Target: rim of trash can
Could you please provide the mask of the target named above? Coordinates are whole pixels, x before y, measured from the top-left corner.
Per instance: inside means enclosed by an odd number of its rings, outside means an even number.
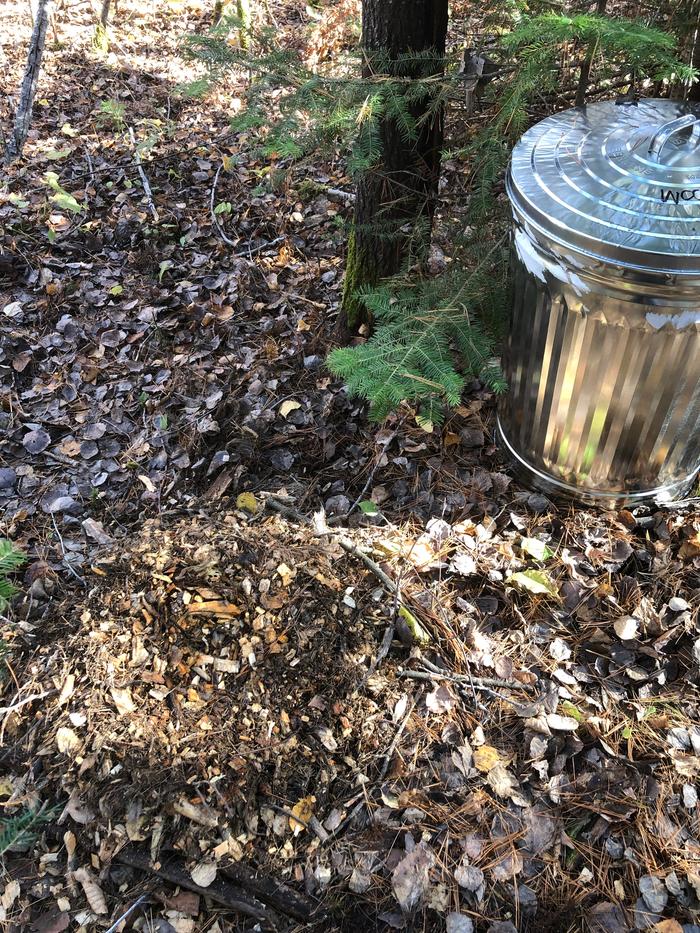
[[[700,275],[700,106],[680,101],[649,99],[633,103],[600,102],[554,114],[529,129],[513,149],[507,180],[507,193],[517,217],[530,229],[542,246],[574,251],[577,255],[614,266],[672,275]]]

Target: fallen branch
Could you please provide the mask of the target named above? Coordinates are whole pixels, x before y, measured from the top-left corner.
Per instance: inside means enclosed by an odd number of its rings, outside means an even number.
[[[192,891],[232,910],[250,917],[260,923],[262,928],[273,933],[279,929],[278,920],[257,897],[248,894],[237,885],[217,877],[208,887],[199,886],[193,881],[182,860],[174,857],[163,857],[162,861],[153,863],[148,853],[128,846],[115,856],[115,861],[144,873],[150,874],[170,883]]]
[[[138,173],[141,179],[148,206],[155,223],[159,223],[159,216],[154,201],[150,184],[143,168],[142,162],[132,127],[128,127],[128,131],[130,139],[134,148],[134,157]]]
[[[193,882],[181,858],[171,855],[154,866],[148,851],[134,847],[126,847],[115,857],[118,862],[151,874],[201,895],[255,919],[274,931],[279,927],[279,919],[272,911],[305,923],[309,921],[317,906],[315,902],[305,895],[293,890],[281,881],[262,874],[238,862],[218,866],[219,874],[230,880],[232,884],[217,877],[212,884],[204,889]]]
[[[509,682],[488,679],[472,678],[470,682],[468,678],[446,673],[436,673],[421,671],[403,670],[398,673],[398,677],[422,681],[434,682],[445,681],[450,681],[465,686],[472,686],[476,689],[482,690],[490,693],[494,693],[492,686],[498,686],[512,688],[516,685]]]
[[[406,726],[415,707],[415,702],[411,702],[410,706],[401,722],[387,751],[384,757],[382,767],[379,776],[379,781],[383,781],[388,771],[392,759]],[[416,692],[420,693],[420,689]]]
[[[242,888],[254,895],[279,912],[301,921],[308,921],[318,906],[307,896],[292,889],[282,882],[264,875],[240,863],[232,863],[220,867],[221,873],[235,882]]]
[[[223,167],[223,163],[218,166],[213,182],[210,195],[210,215],[216,232],[220,239],[227,245],[235,248],[236,243],[227,236],[217,217],[215,210],[215,203],[216,191],[220,174]]]

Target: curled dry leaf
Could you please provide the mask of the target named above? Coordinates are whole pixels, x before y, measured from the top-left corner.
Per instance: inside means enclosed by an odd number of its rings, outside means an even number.
[[[112,687],[110,693],[114,703],[120,716],[127,715],[135,712],[136,708],[129,689]]]
[[[82,887],[91,910],[96,914],[101,915],[108,913],[108,908],[104,894],[92,872],[86,867],[81,867],[73,873],[74,878],[80,883]]]
[[[622,640],[632,640],[637,637],[639,629],[639,621],[632,616],[624,616],[616,620],[613,627],[616,635]]]
[[[66,727],[60,727],[56,733],[56,743],[59,751],[63,754],[68,754],[75,755],[81,747],[81,741],[73,729]]]
[[[313,811],[316,800],[315,796],[310,795],[299,800],[292,808],[292,814],[294,815],[289,817],[289,825],[295,836],[298,835],[305,830],[313,815]]]
[[[193,882],[199,886],[205,888],[210,886],[216,878],[217,872],[217,867],[215,863],[205,861],[198,864],[191,870],[190,874]]]
[[[397,865],[392,875],[392,888],[399,904],[404,911],[408,913],[415,909],[421,902],[429,885],[429,873],[435,862],[435,857],[432,851],[424,842],[420,842],[412,851],[405,855]]]
[[[578,727],[579,723],[573,716],[564,716],[557,714],[546,714],[546,723],[551,730],[558,731],[575,731]]]
[[[475,767],[483,773],[487,773],[497,765],[501,763],[501,758],[498,751],[494,747],[487,745],[482,745],[474,750],[473,755],[473,762]]]

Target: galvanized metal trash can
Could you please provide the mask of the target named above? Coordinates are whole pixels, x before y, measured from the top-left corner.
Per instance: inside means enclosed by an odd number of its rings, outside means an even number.
[[[507,185],[514,218],[513,250],[514,304],[503,368],[510,387],[499,406],[498,429],[500,439],[529,483],[545,491],[610,506],[672,500],[687,494],[700,468],[700,107],[667,100],[647,100],[636,103],[602,102],[556,114],[527,131],[513,152]]]

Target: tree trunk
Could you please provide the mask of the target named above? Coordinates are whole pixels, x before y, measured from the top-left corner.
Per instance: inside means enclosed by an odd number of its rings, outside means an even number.
[[[7,163],[11,162],[21,155],[31,123],[32,108],[36,92],[45,43],[50,11],[51,0],[38,0],[25,71],[22,82],[13,131],[6,148],[5,159]]]
[[[420,121],[427,113],[429,98],[410,106],[413,118],[418,121],[418,139],[407,140],[393,118],[385,117],[380,121],[381,161],[378,166],[361,175],[357,182],[354,226],[349,239],[346,272],[338,330],[340,339],[346,341],[371,324],[368,313],[358,298],[357,288],[375,284],[381,278],[397,274],[405,263],[424,259],[428,251],[440,169],[440,154],[443,138],[443,120],[441,112]],[[363,75],[368,78],[377,73],[404,78],[425,78],[443,73],[448,15],[448,0],[363,0],[362,21]],[[406,59],[406,54],[435,51],[434,58]]]
[[[110,10],[111,0],[102,0],[101,10],[100,15],[100,24],[103,30],[107,30],[109,19],[109,14]]]
[[[693,0],[689,5],[688,14],[688,40],[691,53],[690,57],[691,63],[694,67],[700,71],[700,2]],[[688,100],[695,102],[700,102],[700,80],[692,84],[688,90],[687,96]]]
[[[590,80],[590,75],[593,62],[597,49],[595,44],[591,44],[582,63],[575,101],[575,106],[580,107],[584,106],[586,99],[586,94]],[[605,15],[607,4],[607,0],[597,0],[595,13],[598,15]]]

